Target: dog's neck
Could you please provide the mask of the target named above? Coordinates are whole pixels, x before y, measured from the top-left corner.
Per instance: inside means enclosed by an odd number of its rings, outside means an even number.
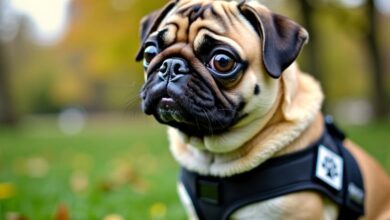
[[[279,95],[278,101],[266,116],[259,119],[254,120],[249,124],[244,127],[220,137],[216,136],[212,144],[218,145],[218,141],[223,145],[230,147],[236,147],[232,151],[225,153],[216,153],[208,150],[204,147],[205,141],[195,141],[190,139],[177,130],[172,128],[168,130],[170,141],[170,148],[176,160],[184,167],[188,169],[204,175],[222,176],[229,176],[247,171],[256,167],[268,159],[305,148],[319,138],[323,130],[322,116],[320,110],[322,104],[323,96],[319,84],[311,77],[300,72],[296,65],[291,65],[283,74],[281,81],[282,92]]]

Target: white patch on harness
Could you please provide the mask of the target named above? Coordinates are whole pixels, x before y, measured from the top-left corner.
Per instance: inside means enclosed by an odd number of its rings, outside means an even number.
[[[316,172],[316,177],[318,178],[329,185],[335,189],[340,191],[342,189],[343,171],[343,160],[340,156],[333,152],[323,145],[320,145],[318,149],[317,157]]]
[[[363,205],[364,201],[364,192],[361,188],[357,186],[353,183],[349,183],[348,188],[348,192],[351,199],[353,201],[360,205]]]

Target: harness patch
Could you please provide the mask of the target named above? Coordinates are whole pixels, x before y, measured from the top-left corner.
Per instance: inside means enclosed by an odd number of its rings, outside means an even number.
[[[316,177],[328,185],[335,189],[339,191],[342,189],[343,184],[343,159],[338,155],[323,145],[320,145],[318,149],[317,158],[316,169],[315,173]]]
[[[351,199],[351,200],[360,205],[364,205],[364,190],[357,186],[352,182],[348,184],[348,192]]]

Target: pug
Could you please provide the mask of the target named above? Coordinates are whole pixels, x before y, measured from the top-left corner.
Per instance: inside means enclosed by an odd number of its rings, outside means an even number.
[[[190,219],[383,219],[390,220],[390,180],[384,170],[368,155],[348,139],[340,139],[343,146],[335,150],[323,149],[324,145],[316,146],[312,157],[322,162],[315,164],[316,180],[323,190],[319,190],[315,187],[278,194],[266,199],[250,199],[256,193],[256,186],[274,181],[288,181],[291,175],[312,175],[303,172],[306,166],[299,169],[288,168],[264,177],[263,166],[271,169],[284,159],[309,152],[312,147],[328,130],[321,108],[324,97],[318,82],[300,70],[295,61],[308,38],[308,32],[295,22],[270,10],[256,1],[176,0],[168,3],[165,7],[150,14],[141,21],[141,47],[136,59],[143,62],[145,81],[141,91],[142,109],[146,114],[154,116],[158,122],[167,125],[171,152],[184,171],[184,177],[178,182],[178,191]],[[342,192],[350,193],[353,200],[361,205],[358,215],[346,215],[344,208],[332,195]],[[343,185],[342,181],[356,171],[362,185]],[[248,202],[229,201],[234,205],[225,203],[230,192]],[[346,170],[347,160],[355,161],[352,169]],[[184,183],[190,177],[196,182],[191,186]],[[337,156],[336,151],[346,152]],[[320,170],[326,168],[324,175]],[[293,188],[286,186],[285,191]],[[197,181],[203,178],[208,181]]]

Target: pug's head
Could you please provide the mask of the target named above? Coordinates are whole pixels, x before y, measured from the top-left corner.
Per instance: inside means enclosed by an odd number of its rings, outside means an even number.
[[[294,22],[280,15],[273,13],[263,6],[255,2],[244,2],[209,0],[181,0],[169,2],[164,8],[149,15],[141,21],[141,35],[142,45],[137,56],[138,61],[142,60],[145,71],[145,82],[141,94],[143,111],[149,115],[153,115],[159,122],[176,128],[185,134],[192,136],[202,137],[226,132],[238,124],[244,124],[255,118],[260,118],[268,113],[277,102],[278,93],[280,88],[279,79],[285,69],[289,67],[295,60],[308,37],[307,32],[300,26]]]

